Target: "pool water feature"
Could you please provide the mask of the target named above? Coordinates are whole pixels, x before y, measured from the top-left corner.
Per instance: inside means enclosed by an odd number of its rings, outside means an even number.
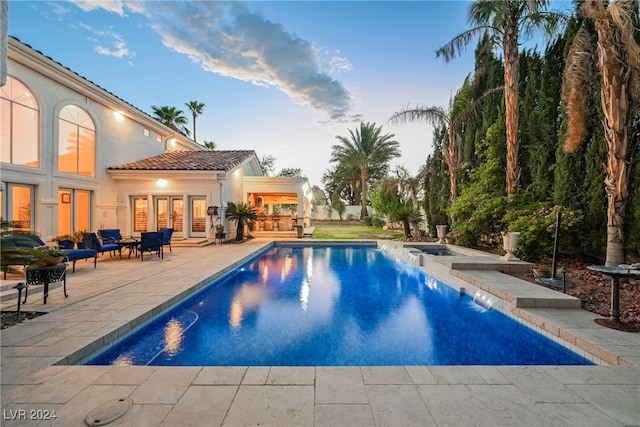
[[[143,326],[90,360],[85,364],[110,365],[198,366],[364,366],[389,365],[585,365],[591,362],[498,311],[477,303],[470,295],[462,294],[419,269],[374,247],[306,246],[294,245],[273,247]]]

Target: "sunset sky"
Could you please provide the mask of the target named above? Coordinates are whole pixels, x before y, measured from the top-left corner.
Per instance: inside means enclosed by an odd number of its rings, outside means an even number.
[[[391,115],[408,105],[445,106],[473,67],[474,41],[460,58],[448,64],[435,57],[435,50],[466,29],[469,3],[460,1],[422,1],[400,2],[370,1],[260,1],[256,2],[178,1],[9,1],[9,34],[15,37],[147,113],[152,113],[151,105],[168,105],[183,109],[191,130],[191,115],[184,103],[194,100],[207,104],[197,121],[197,141],[215,141],[219,149],[254,149],[260,157],[272,154],[276,159],[276,172],[283,168],[301,168],[312,184],[321,186],[321,176],[329,167],[331,148],[337,142],[336,135],[346,136],[363,121],[383,125],[383,133],[392,133],[400,144],[402,156],[392,164],[402,164],[415,174],[431,151],[432,127],[426,124],[394,125],[387,122]]]

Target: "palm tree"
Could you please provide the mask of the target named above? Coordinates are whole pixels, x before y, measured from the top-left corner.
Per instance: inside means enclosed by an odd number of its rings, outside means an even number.
[[[192,114],[193,120],[193,140],[197,142],[196,137],[196,118],[200,115],[201,115],[203,110],[205,106],[205,104],[197,101],[191,101],[185,104],[188,107]]]
[[[407,168],[403,166],[397,166],[395,169],[395,178],[397,181],[399,190],[405,200],[411,200],[414,207],[419,207],[418,197],[421,192],[421,183],[418,177],[412,177]]]
[[[478,99],[474,101],[469,100],[470,85],[467,79],[447,108],[439,106],[417,106],[413,108],[406,108],[394,114],[389,121],[393,123],[401,123],[423,121],[432,124],[435,128],[440,127],[446,129],[448,137],[448,145],[443,147],[443,154],[449,171],[450,189],[450,197],[453,202],[457,197],[458,167],[460,163],[460,152],[461,138],[458,129],[466,119],[475,114],[486,97],[504,89],[504,87],[490,89]]]
[[[235,236],[236,241],[242,241],[244,236],[244,226],[254,223],[257,219],[257,213],[256,209],[243,202],[228,202],[226,216],[230,220],[237,222],[236,238]]]
[[[190,132],[185,126],[188,121],[183,112],[175,107],[165,106],[158,107],[152,105],[151,107],[155,118],[163,124],[171,128],[188,136]]]
[[[570,48],[565,69],[563,89],[563,100],[567,107],[568,126],[564,149],[571,152],[579,146],[585,136],[584,119],[588,111],[588,100],[585,96],[585,87],[589,87],[595,54],[597,49],[597,65],[601,79],[600,95],[603,113],[604,141],[607,147],[605,187],[608,200],[606,266],[616,266],[624,261],[624,222],[626,205],[629,197],[629,180],[628,169],[631,162],[631,156],[640,143],[633,135],[633,124],[640,114],[640,48],[635,38],[639,33],[635,27],[638,21],[637,1],[614,0],[610,3],[603,0],[592,0],[583,3],[581,10],[588,19],[593,22],[597,35],[597,42],[583,25],[578,31]]]
[[[216,148],[216,143],[213,141],[203,141],[203,145],[207,150],[214,151]],[[195,137],[195,134],[196,133],[194,133],[194,138]],[[195,130],[195,128],[194,127],[194,132],[195,132]]]
[[[389,214],[389,220],[396,222],[401,222],[403,225],[403,230],[406,238],[412,238],[411,229],[412,224],[417,230],[423,221],[422,215],[417,207],[413,206],[409,200],[394,210]]]
[[[346,166],[357,167],[360,173],[361,191],[361,221],[367,214],[367,190],[370,170],[381,165],[386,165],[391,159],[400,156],[399,143],[391,139],[396,135],[390,134],[382,135],[382,126],[376,128],[375,123],[360,123],[360,129],[354,132],[350,130],[350,138],[342,136],[335,136],[342,144],[332,146],[331,162],[335,162],[342,163]]]
[[[476,0],[471,6],[469,16],[470,23],[475,27],[456,36],[447,44],[436,51],[436,57],[442,57],[448,63],[463,50],[473,37],[480,33],[488,33],[494,44],[501,43],[504,59],[504,69],[507,153],[506,168],[506,194],[517,194],[519,187],[520,172],[518,164],[518,152],[519,148],[518,127],[519,115],[518,110],[519,90],[518,92],[519,72],[518,50],[520,31],[525,35],[529,35],[537,28],[543,28],[547,34],[551,34],[556,30],[562,15],[545,11],[549,0]]]

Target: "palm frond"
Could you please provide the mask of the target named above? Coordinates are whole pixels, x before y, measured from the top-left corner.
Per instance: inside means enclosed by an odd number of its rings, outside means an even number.
[[[449,122],[449,113],[442,107],[435,107],[417,106],[413,108],[405,108],[399,112],[394,113],[388,121],[392,123],[401,123],[418,122],[423,121],[431,124],[434,126],[438,126],[442,125],[447,126]]]
[[[466,31],[454,37],[450,42],[436,50],[436,58],[442,57],[447,63],[456,58],[469,44],[472,39],[480,32],[490,30],[495,30],[495,28],[488,26],[481,26]]]

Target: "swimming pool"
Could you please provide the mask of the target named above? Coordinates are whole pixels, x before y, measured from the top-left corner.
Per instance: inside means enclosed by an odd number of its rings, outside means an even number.
[[[274,246],[142,327],[90,360],[85,364],[112,365],[205,366],[366,366],[389,365],[585,365],[591,362],[496,310],[486,308],[408,263],[391,257],[374,247],[304,246]]]

